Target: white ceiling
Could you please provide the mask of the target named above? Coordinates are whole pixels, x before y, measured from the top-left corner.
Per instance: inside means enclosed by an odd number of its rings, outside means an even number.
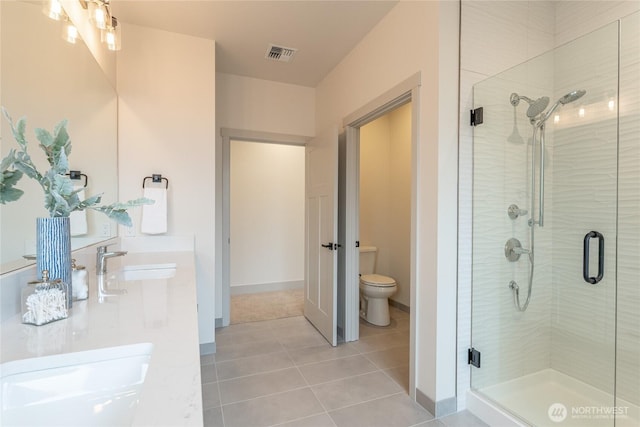
[[[128,23],[216,40],[216,71],[306,86],[314,88],[396,4],[398,0],[354,1],[321,1],[305,0],[289,1],[195,0],[111,0],[112,12],[124,26]],[[291,63],[268,61],[263,57],[270,43],[299,49]],[[126,33],[123,39],[123,49],[126,49]]]

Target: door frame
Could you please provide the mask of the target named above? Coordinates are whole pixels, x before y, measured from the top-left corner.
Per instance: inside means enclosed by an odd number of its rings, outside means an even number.
[[[221,176],[219,176],[221,187],[216,193],[216,205],[222,207],[216,216],[216,231],[220,230],[219,246],[215,249],[220,251],[220,256],[215,257],[216,270],[222,273],[217,277],[221,284],[222,324],[215,327],[229,326],[230,322],[230,217],[230,140],[287,145],[305,146],[312,137],[306,136],[228,128],[222,127],[220,131],[221,140],[219,153],[221,160],[220,165]]]
[[[417,175],[419,147],[419,124],[420,102],[419,94],[421,83],[421,73],[418,72],[344,118],[342,123],[346,133],[346,183],[345,194],[346,202],[345,223],[345,265],[343,278],[345,285],[345,314],[344,337],[345,341],[354,341],[359,339],[359,261],[359,251],[355,243],[359,238],[359,149],[360,127],[411,101],[411,209],[410,258],[410,329],[409,394],[414,400],[416,395],[415,372],[416,332],[416,285],[419,273],[417,262],[418,241],[417,236],[417,209],[418,185]]]

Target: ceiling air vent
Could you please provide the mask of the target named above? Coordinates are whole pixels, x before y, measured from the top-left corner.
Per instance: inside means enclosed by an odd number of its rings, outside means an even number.
[[[291,48],[270,44],[266,52],[265,57],[267,59],[280,62],[290,62],[293,58],[298,49]]]

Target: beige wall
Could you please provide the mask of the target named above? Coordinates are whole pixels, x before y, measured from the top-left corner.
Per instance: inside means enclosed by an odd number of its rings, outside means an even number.
[[[455,396],[456,275],[457,195],[457,106],[458,38],[459,6],[457,2],[400,2],[380,22],[334,69],[316,88],[316,132],[340,124],[343,118],[416,73],[421,72],[420,99],[418,121],[418,144],[415,169],[417,188],[413,189],[417,197],[416,236],[416,344],[416,387],[432,401],[441,401]]]
[[[216,73],[216,85],[217,89],[216,100],[219,107],[216,114],[218,127],[267,132],[312,136],[314,132],[315,92],[313,88],[223,73]]]
[[[123,26],[123,36],[127,47],[119,52],[117,78],[119,97],[119,193],[122,201],[142,196],[141,179],[153,173],[160,173],[170,180],[168,199],[168,235],[195,235],[195,245],[200,343],[214,342],[214,238],[215,140],[215,45],[213,41],[128,24]],[[132,215],[138,233],[140,220],[140,210]]]
[[[305,149],[301,146],[284,145],[237,141],[230,142],[230,227],[231,231],[230,284],[233,288],[249,285],[281,284],[304,281],[304,230],[305,208]]]
[[[378,248],[376,272],[395,278],[399,290],[390,298],[406,306],[410,307],[410,248],[411,202],[411,104],[407,104],[360,128],[360,245],[372,245]]]

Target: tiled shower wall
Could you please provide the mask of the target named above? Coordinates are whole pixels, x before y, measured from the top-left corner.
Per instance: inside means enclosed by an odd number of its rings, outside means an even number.
[[[471,340],[471,274],[472,170],[473,147],[472,130],[468,123],[469,111],[472,107],[472,90],[475,83],[589,32],[640,9],[637,1],[519,1],[497,2],[477,0],[463,0],[461,9],[462,17],[461,29],[460,124],[460,151],[458,314],[458,409],[466,407],[465,396],[470,384],[470,374],[466,359],[466,352]],[[637,284],[640,242],[624,236],[638,236],[640,232],[637,213],[640,208],[640,149],[638,141],[639,106],[638,95],[638,80],[630,77],[638,74],[638,58],[625,55],[625,49],[631,51],[633,46],[622,44],[623,56],[621,68],[620,137],[621,160],[620,164],[619,241],[618,310],[619,321],[618,336],[618,375],[619,395],[624,398],[640,395],[637,365],[640,357],[638,348],[640,321],[631,309],[640,305],[640,291]],[[633,30],[629,24],[625,33],[634,35]],[[547,177],[554,171],[550,165]],[[552,96],[559,95],[560,88]]]

